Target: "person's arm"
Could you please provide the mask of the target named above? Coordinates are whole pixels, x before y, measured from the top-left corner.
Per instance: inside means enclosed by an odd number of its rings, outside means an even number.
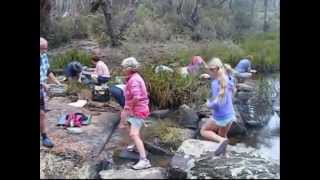
[[[130,107],[136,106],[135,105],[140,99],[142,99],[141,92],[142,92],[140,84],[138,81],[133,80],[131,84],[131,94],[133,95],[133,99],[130,102]]]

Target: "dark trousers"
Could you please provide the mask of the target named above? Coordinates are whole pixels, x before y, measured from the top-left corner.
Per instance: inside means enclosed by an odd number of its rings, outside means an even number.
[[[123,108],[125,104],[125,100],[124,93],[122,89],[115,86],[111,86],[110,88],[111,96],[113,96],[121,107]]]

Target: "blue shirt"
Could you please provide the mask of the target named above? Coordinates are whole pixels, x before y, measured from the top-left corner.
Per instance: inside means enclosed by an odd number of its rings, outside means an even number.
[[[209,102],[208,106],[211,110],[212,108],[213,118],[217,120],[222,119],[226,118],[224,117],[229,117],[235,115],[235,113],[232,100],[233,94],[233,90],[235,85],[232,79],[230,81],[229,77],[226,77],[227,85],[224,99],[221,101],[213,101]],[[212,97],[214,97],[214,99],[218,96],[220,89],[220,84],[218,80],[213,80],[211,83],[211,89]]]
[[[40,54],[40,97],[44,96],[45,94],[44,90],[41,85],[46,83],[48,78],[47,76],[48,70],[50,66],[48,61],[48,57],[46,53],[42,53],[44,54]]]
[[[251,61],[247,59],[244,59],[240,60],[240,61],[235,68],[235,70],[239,72],[239,73],[250,72],[251,68]]]
[[[83,69],[81,63],[80,63],[77,61],[73,61],[71,62],[67,65],[65,69],[65,73],[67,77],[74,77],[78,75],[82,70]]]

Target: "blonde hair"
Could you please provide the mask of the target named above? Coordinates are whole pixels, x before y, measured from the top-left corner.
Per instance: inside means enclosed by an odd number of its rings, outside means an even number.
[[[122,67],[128,69],[136,71],[140,65],[140,64],[134,57],[130,57],[125,59],[124,59],[121,64]]]
[[[230,73],[236,73],[236,71],[232,68],[230,64],[224,64],[224,66],[227,72]]]
[[[226,72],[222,62],[219,58],[215,58],[215,57],[209,61],[208,66],[209,68],[213,66],[217,66],[219,68],[218,73],[218,75],[217,80],[218,80],[220,85],[218,97],[220,102],[222,102],[225,98],[225,94],[227,86],[226,76]]]

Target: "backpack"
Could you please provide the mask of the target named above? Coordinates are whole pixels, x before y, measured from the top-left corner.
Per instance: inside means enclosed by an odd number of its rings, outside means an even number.
[[[73,123],[73,127],[81,127],[81,120],[82,116],[80,115],[75,114],[77,113],[69,113],[66,117],[65,127],[70,127],[71,123]]]

